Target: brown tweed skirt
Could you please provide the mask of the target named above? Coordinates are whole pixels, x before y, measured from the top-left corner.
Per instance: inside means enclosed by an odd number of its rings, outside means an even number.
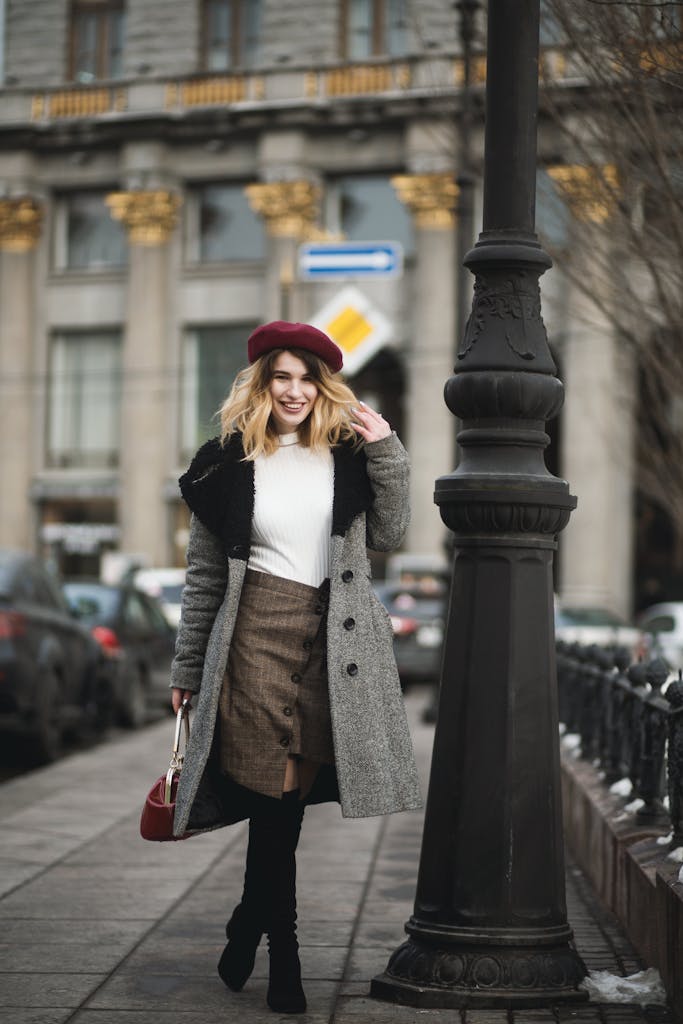
[[[261,794],[279,798],[282,793],[287,757],[293,755],[320,764],[334,764],[334,753],[329,706],[326,659],[326,627],[329,581],[317,588],[279,577],[247,569],[219,703],[219,746],[221,770],[240,785]]]

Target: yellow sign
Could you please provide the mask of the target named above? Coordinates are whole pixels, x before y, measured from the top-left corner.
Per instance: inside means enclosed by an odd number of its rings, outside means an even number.
[[[311,323],[327,334],[337,344],[344,354],[343,373],[348,376],[354,375],[390,340],[393,330],[389,320],[373,306],[364,294],[357,287],[349,286],[342,290],[316,314]]]

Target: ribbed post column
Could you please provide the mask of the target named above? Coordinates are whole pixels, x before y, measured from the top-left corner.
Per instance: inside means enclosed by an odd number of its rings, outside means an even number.
[[[462,456],[455,471],[436,480],[435,497],[445,523],[453,531],[455,552],[438,715],[414,911],[406,926],[409,939],[394,952],[383,974],[373,980],[372,993],[380,998],[422,1007],[534,1007],[587,998],[577,987],[586,971],[572,945],[565,904],[556,677],[553,629],[552,559],[558,532],[565,526],[575,503],[566,483],[548,473],[542,456],[549,440],[543,426],[561,407],[564,392],[549,351],[540,305],[539,276],[551,265],[534,234],[539,0],[489,0],[488,15],[487,92],[483,233],[465,261],[476,277],[472,310],[445,393],[448,408],[463,421],[458,438]]]

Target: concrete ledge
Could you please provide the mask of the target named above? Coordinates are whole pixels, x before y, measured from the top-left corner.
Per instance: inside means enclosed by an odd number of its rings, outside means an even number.
[[[681,865],[667,859],[668,847],[657,843],[657,838],[667,834],[664,828],[640,826],[625,808],[629,800],[611,794],[595,768],[563,751],[562,764],[562,790],[566,844],[577,863],[589,878],[604,903],[620,920],[634,946],[645,963],[659,970],[677,1019],[683,1022],[683,884],[677,881]]]

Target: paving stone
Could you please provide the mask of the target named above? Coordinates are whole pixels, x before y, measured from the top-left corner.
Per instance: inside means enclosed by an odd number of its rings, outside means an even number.
[[[466,1009],[463,1015],[463,1024],[508,1024],[509,1020],[509,1016],[507,1010],[500,1010],[484,1009],[480,1010],[472,1009]]]
[[[435,1009],[423,1010],[381,1001],[364,996],[344,995],[338,999],[334,1016],[334,1024],[346,1024],[351,1021],[355,1024],[364,1024],[368,1022],[375,1024],[416,1024],[420,1022],[427,1024],[460,1024],[460,1014],[456,1011]],[[507,1018],[503,1017],[500,1024],[507,1024]]]
[[[0,1024],[63,1024],[68,1020],[72,1019],[73,1010],[69,1008],[65,1009],[48,1009],[44,1007],[37,1009],[30,1009],[13,1007],[10,1009],[0,1008]]]
[[[379,947],[361,947],[354,944],[344,978],[348,981],[370,981],[371,978],[384,972],[391,956],[397,946]]]
[[[525,1009],[521,1010],[512,1011],[511,1016],[513,1024],[532,1024],[532,1022],[538,1022],[538,1024],[555,1024],[556,1018],[552,1009]]]
[[[216,975],[214,979],[185,977],[181,975],[137,974],[125,974],[117,973],[104,984],[84,1008],[92,1010],[156,1010],[157,1022],[170,1013],[194,1011],[200,1008],[208,1013],[220,1011],[230,1020],[230,1014],[239,1014],[239,1021],[247,1019],[245,1014],[256,1010],[269,1022],[273,1016],[265,1006],[266,981],[254,978],[241,993],[231,993]],[[331,1014],[333,1007],[337,983],[326,981],[309,981],[306,985],[306,995],[312,1014]]]
[[[258,1003],[248,1004],[244,1003],[228,1017],[225,1008],[209,1010],[182,1011],[174,1010],[171,1016],[167,1017],[169,1024],[267,1024],[291,1024],[292,1020],[300,1021],[304,1024],[329,1024],[329,1014],[325,1012],[319,1013],[310,1011],[294,1018],[290,1015],[276,1015],[265,1004],[265,995]],[[121,1011],[83,1010],[69,1018],[69,1024],[162,1024],[158,1011],[151,1008],[146,1010]],[[35,1024],[44,1024],[41,1020]]]
[[[0,995],[0,1007],[30,1008],[43,1007],[49,1010],[64,1008],[78,1008],[103,979],[103,975],[91,974],[43,973],[35,971],[31,973],[6,973],[1,976]]]

